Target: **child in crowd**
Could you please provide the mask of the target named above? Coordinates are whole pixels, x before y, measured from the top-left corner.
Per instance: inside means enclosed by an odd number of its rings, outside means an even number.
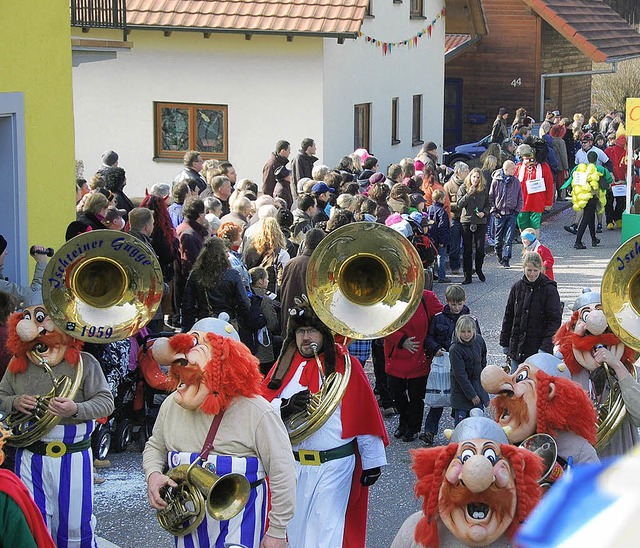
[[[543,273],[552,280],[554,279],[553,267],[555,260],[550,249],[543,245],[537,237],[536,238],[535,230],[528,228],[522,231],[521,236],[523,247],[523,255],[528,252],[536,252],[541,256],[543,265]]]
[[[487,393],[483,388],[480,380],[481,372],[486,366],[487,347],[484,340],[477,332],[476,320],[471,315],[463,315],[457,320],[452,343],[450,347],[451,375],[451,401],[452,411],[455,427],[464,419],[470,416],[470,411],[473,407],[482,409],[489,404],[489,398]]]
[[[427,354],[433,356],[441,356],[449,351],[457,321],[461,316],[470,314],[470,310],[466,304],[466,295],[462,286],[458,284],[447,286],[445,293],[446,304],[442,312],[435,315],[429,326],[425,347]],[[425,420],[424,431],[419,437],[427,446],[433,445],[434,439],[438,432],[440,419],[443,411],[443,407],[431,407]],[[480,335],[480,328],[476,319],[476,331]]]
[[[452,280],[446,277],[446,259],[447,247],[451,241],[449,216],[444,207],[446,193],[442,189],[435,189],[432,195],[433,203],[427,210],[430,226],[428,233],[429,237],[438,250],[438,283],[448,283]]]

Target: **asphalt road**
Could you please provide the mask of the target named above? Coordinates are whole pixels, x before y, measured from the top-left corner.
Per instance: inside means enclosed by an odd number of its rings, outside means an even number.
[[[95,488],[95,513],[98,521],[97,530],[99,535],[117,546],[132,548],[152,546],[159,548],[174,546],[173,539],[157,524],[155,513],[148,507],[144,480],[142,474],[140,452],[127,452],[109,455],[113,466],[102,472],[107,481]],[[552,251],[556,261],[554,270],[561,298],[565,303],[564,320],[569,319],[571,306],[583,287],[599,288],[602,274],[615,249],[620,245],[620,231],[606,231],[598,237],[603,241],[599,247],[591,248],[588,233],[583,240],[588,248],[582,251],[573,249],[574,237],[563,230],[563,225],[569,224],[573,214],[571,208],[551,215],[543,224],[541,239]],[[405,443],[392,437],[387,452],[388,464],[381,478],[371,490],[369,512],[367,548],[388,548],[405,517],[420,509],[420,503],[414,497],[413,489],[415,478],[411,469],[411,458],[409,450],[421,447],[421,441]],[[504,308],[510,287],[522,274],[519,256],[523,246],[517,245],[510,269],[500,268],[494,255],[488,255],[485,264],[486,283],[480,283],[475,277],[472,284],[465,286],[468,307],[477,316],[488,347],[488,363],[500,364],[505,360],[498,343]],[[453,426],[448,411],[444,412],[436,443],[445,444],[442,429]],[[384,419],[390,436],[397,426],[397,417]],[[435,284],[434,290],[444,303],[445,284]],[[454,277],[453,282],[460,282],[463,277]]]

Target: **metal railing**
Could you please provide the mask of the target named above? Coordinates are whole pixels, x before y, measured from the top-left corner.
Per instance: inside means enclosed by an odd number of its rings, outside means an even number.
[[[126,4],[126,0],[71,0],[70,4],[71,8],[71,25],[84,28],[119,28],[123,29],[123,40],[127,41]]]

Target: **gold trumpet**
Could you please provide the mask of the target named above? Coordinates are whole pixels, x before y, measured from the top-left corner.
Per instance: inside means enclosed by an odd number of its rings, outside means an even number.
[[[170,470],[166,475],[179,485],[175,487],[166,487],[161,490],[161,496],[167,503],[167,508],[158,511],[157,518],[162,527],[175,536],[184,536],[189,534],[197,528],[205,518],[205,511],[215,520],[230,520],[243,510],[248,501],[250,493],[250,485],[246,477],[240,474],[227,474],[221,477],[206,467],[199,466],[202,458],[198,458],[194,463],[180,465]]]
[[[640,249],[640,235],[636,235],[625,242],[615,252],[604,272],[601,284],[601,295],[602,307],[610,329],[623,343],[636,351],[640,350],[640,267],[637,256]],[[617,378],[606,362],[602,368],[602,379],[595,379],[594,385],[599,385],[598,394],[594,401],[598,418],[596,451],[599,451],[605,447],[620,427],[626,415],[626,409]],[[637,373],[634,365],[626,366],[632,377],[637,380]]]
[[[424,287],[424,269],[417,251],[411,242],[395,230],[377,223],[358,222],[346,225],[336,230],[322,240],[311,256],[306,275],[306,288],[310,303],[320,320],[333,331],[352,339],[372,339],[386,336],[402,327],[412,316],[419,305]],[[291,443],[298,444],[323,426],[336,409],[345,393],[351,373],[351,362],[347,353],[344,374],[334,372],[325,378],[315,348],[314,353],[323,377],[322,385],[318,393],[312,395],[306,409],[293,415],[288,421]]]

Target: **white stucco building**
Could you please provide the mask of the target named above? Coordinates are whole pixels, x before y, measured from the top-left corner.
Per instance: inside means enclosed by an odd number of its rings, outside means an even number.
[[[364,141],[379,160],[381,169],[404,157],[415,157],[422,141],[442,142],[445,26],[442,11],[445,2],[341,0],[291,0],[287,2],[194,2],[131,0],[127,2],[127,41],[116,29],[73,28],[73,85],[76,149],[76,158],[84,161],[86,178],[91,176],[100,165],[103,150],[116,150],[127,173],[129,196],[139,196],[154,182],[170,182],[182,167],[181,154],[194,146],[198,130],[216,134],[200,135],[200,143],[210,144],[212,154],[232,161],[240,178],[249,177],[260,184],[263,165],[279,139],[289,140],[295,152],[305,136],[316,139],[319,161],[332,167]],[[192,125],[190,130],[173,116],[170,125],[161,113],[176,113]],[[196,120],[212,126],[212,115],[219,115],[220,126],[196,129]],[[199,5],[198,11],[190,16],[178,8]],[[245,4],[244,16],[228,12]],[[383,43],[393,45],[383,56]],[[397,44],[415,39],[412,47]],[[259,8],[261,14],[246,15]],[[203,10],[214,10],[205,17]],[[371,37],[381,42],[377,47]]]

